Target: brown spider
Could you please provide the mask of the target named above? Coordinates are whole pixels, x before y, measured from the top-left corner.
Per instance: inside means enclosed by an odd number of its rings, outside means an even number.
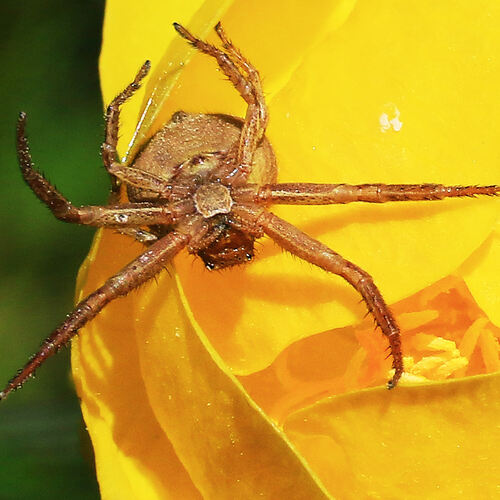
[[[133,95],[150,69],[149,60],[144,64],[131,84],[110,103],[106,115],[106,132],[102,150],[103,163],[112,178],[115,194],[119,181],[126,185],[130,202],[105,206],[74,207],[33,167],[25,132],[26,114],[20,113],[17,130],[17,151],[23,177],[34,192],[50,209],[62,221],[115,229],[145,244],[148,249],[81,302],[59,327],[43,342],[39,350],[0,393],[0,400],[22,385],[44,361],[69,342],[85,324],[97,315],[108,303],[138,287],[161,271],[179,251],[186,247],[190,253],[200,256],[208,269],[220,269],[243,263],[253,258],[255,240],[265,235],[271,237],[280,247],[325,270],[342,277],[360,293],[376,323],[388,340],[394,374],[387,387],[394,388],[403,373],[403,365],[399,327],[370,275],[323,244],[265,209],[270,204],[316,205],[360,202],[417,201],[479,195],[498,195],[500,186],[446,186],[438,184],[403,185],[369,184],[358,185],[294,183],[276,184],[276,167],[273,149],[265,136],[268,114],[258,72],[230,42],[219,23],[215,29],[224,49],[217,48],[195,37],[175,22],[176,31],[198,50],[216,59],[219,66],[248,105],[245,120],[227,115],[191,114],[179,111],[148,143],[129,166],[116,161],[120,106]]]

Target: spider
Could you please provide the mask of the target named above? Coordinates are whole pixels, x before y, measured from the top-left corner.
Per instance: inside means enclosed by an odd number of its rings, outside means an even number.
[[[258,72],[227,37],[220,23],[214,27],[223,48],[218,48],[192,35],[186,28],[174,22],[176,31],[199,51],[215,59],[219,67],[247,104],[245,119],[220,114],[194,114],[178,111],[150,140],[130,165],[116,161],[120,108],[134,93],[150,70],[150,62],[146,61],[132,82],[109,105],[105,116],[106,128],[102,152],[103,163],[110,175],[116,200],[120,183],[126,186],[129,202],[100,206],[74,206],[34,169],[25,133],[26,114],[20,113],[17,128],[17,150],[22,175],[29,186],[59,220],[68,222],[115,229],[143,243],[147,249],[78,304],[65,320],[42,344],[38,351],[0,393],[0,399],[4,399],[34,374],[35,370],[69,341],[112,300],[126,295],[156,275],[184,248],[201,258],[209,270],[221,269],[253,260],[255,240],[266,235],[281,247],[302,259],[343,278],[359,292],[379,328],[388,340],[394,374],[387,384],[388,389],[395,387],[404,371],[399,326],[369,273],[266,209],[272,204],[319,205],[358,202],[379,203],[399,201],[439,200],[443,198],[500,194],[500,186],[446,186],[439,184],[372,184],[350,185],[344,184],[276,183],[277,171],[273,150],[265,134],[269,117]]]

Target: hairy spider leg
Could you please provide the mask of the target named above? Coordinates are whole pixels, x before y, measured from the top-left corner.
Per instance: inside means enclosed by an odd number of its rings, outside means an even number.
[[[21,112],[17,124],[17,150],[20,167],[23,177],[36,196],[49,207],[55,217],[62,221],[100,227],[110,227],[119,229],[125,226],[145,226],[157,224],[172,224],[181,216],[193,210],[195,205],[184,202],[159,204],[145,203],[134,203],[105,206],[86,206],[76,207],[69,201],[41,174],[34,169],[27,139],[25,134],[26,114]],[[138,236],[144,236],[141,232]]]
[[[432,201],[458,197],[495,196],[500,194],[500,186],[495,185],[481,186],[448,186],[440,184],[363,184],[359,185],[337,184],[288,183],[283,184],[249,185],[235,189],[232,196],[236,201],[269,204],[312,205],[343,204],[355,202],[382,203],[396,201]]]
[[[234,207],[234,216],[245,224],[254,226],[256,231],[261,231],[273,239],[279,246],[302,259],[328,272],[338,275],[344,279],[359,292],[382,332],[388,339],[391,353],[394,375],[387,385],[389,389],[395,387],[403,372],[403,360],[401,348],[400,330],[390,309],[386,304],[372,277],[365,271],[353,263],[347,260],[322,243],[314,239],[291,224],[258,206],[247,204]]]
[[[174,23],[174,27],[180,35],[191,43],[197,50],[215,58],[220,68],[229,79],[235,88],[248,105],[235,159],[227,172],[222,172],[221,178],[224,183],[236,186],[245,183],[250,173],[254,154],[265,132],[268,119],[267,109],[258,72],[237,50],[227,38],[219,22],[215,28],[217,33],[228,53],[194,36],[185,28],[178,23]],[[243,74],[242,69],[248,74]]]
[[[115,197],[117,197],[118,184],[115,180],[118,179],[136,187],[148,190],[168,197],[171,185],[164,180],[154,174],[137,169],[123,164],[117,161],[117,148],[119,124],[119,119],[121,107],[141,86],[141,81],[148,75],[150,68],[150,61],[146,61],[140,69],[132,82],[120,93],[115,97],[108,107],[106,112],[105,119],[106,128],[105,135],[105,139],[101,147],[101,152],[104,165],[112,179],[112,186]]]
[[[150,68],[150,62],[148,59],[141,67],[133,81],[120,93],[113,99],[107,108],[105,118],[106,127],[105,132],[105,139],[101,147],[101,152],[104,165],[111,176],[113,192],[117,193],[118,185],[116,178],[111,170],[113,164],[117,158],[117,149],[120,111],[120,106],[124,103],[140,88],[141,82],[149,72]]]
[[[271,184],[258,187],[254,198],[267,203],[282,204],[306,205],[341,204],[356,202],[381,203],[396,201],[431,201],[457,197],[472,197],[480,195],[493,196],[500,194],[500,186],[493,185],[485,186],[450,186],[439,184],[364,184],[358,185],[334,184],[288,183],[286,184]]]
[[[36,369],[70,341],[84,325],[96,316],[108,303],[117,298],[126,295],[131,291],[141,285],[160,272],[175,255],[189,243],[189,236],[173,231],[154,243],[142,254],[133,260],[116,274],[110,278],[99,288],[79,303],[73,311],[61,325],[43,342],[37,353],[32,356],[28,362],[7,385],[0,393],[0,400],[4,399],[13,391],[21,387],[25,381],[33,375]]]
[[[269,117],[268,110],[266,105],[260,77],[258,70],[247,60],[228,38],[220,22],[216,25],[215,30],[222,42],[224,47],[239,67],[245,70],[255,98],[255,104],[250,104],[250,106],[258,106],[259,116],[259,121],[255,125],[255,132],[254,139],[256,142],[255,148],[263,137],[268,123]],[[250,114],[256,114],[253,109]],[[247,117],[251,111],[247,110]],[[240,141],[240,147],[241,145],[243,141]],[[252,158],[249,159],[251,163]]]

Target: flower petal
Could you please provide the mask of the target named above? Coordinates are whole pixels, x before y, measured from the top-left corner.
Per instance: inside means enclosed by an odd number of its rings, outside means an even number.
[[[334,396],[384,384],[391,375],[391,362],[380,341],[380,334],[374,330],[373,322],[368,318],[360,324],[319,333],[296,342],[283,350],[270,366],[259,372],[238,378],[250,395],[270,418],[281,424],[291,414],[329,396]],[[421,385],[425,382],[498,372],[500,368],[500,351],[497,338],[500,338],[500,329],[491,323],[477,304],[464,282],[459,277],[448,277],[391,306],[401,327],[404,352],[405,372],[398,385]]]
[[[357,295],[341,282],[282,255],[267,242],[254,265],[213,275],[184,255],[175,260],[183,286],[168,276],[107,307],[74,342],[73,357],[75,379],[96,452],[98,474],[104,498],[198,498],[202,495],[224,498],[263,496],[270,498],[328,498],[308,462],[336,496],[354,499],[363,495],[426,497],[436,492],[427,488],[442,486],[441,492],[471,491],[471,479],[487,481],[486,471],[498,474],[498,454],[493,445],[498,439],[498,375],[392,391],[373,390],[328,399],[285,418],[286,432],[308,463],[297,454],[294,447],[260,410],[230,372],[251,373],[268,365],[290,343],[319,331],[352,323],[364,312]],[[262,72],[272,114],[269,135],[277,151],[282,180],[328,182],[401,182],[498,183],[497,125],[488,118],[500,110],[495,94],[500,68],[490,51],[498,45],[499,6],[489,0],[476,5],[463,1],[425,6],[414,0],[408,0],[404,9],[394,0],[381,5],[373,1],[318,2],[303,23],[303,2],[234,2],[222,19],[228,33]],[[484,241],[498,217],[496,200],[476,200],[414,206],[283,208],[276,211],[371,271],[389,300],[395,301],[453,271]],[[101,67],[106,102],[126,85],[146,57],[160,68],[143,90],[143,96],[160,87],[165,51],[183,61],[171,43],[182,42],[168,26],[174,20],[190,26],[202,6],[202,2],[150,2],[145,5],[109,1]],[[244,104],[206,56],[196,55],[174,86],[167,80],[169,98],[154,126],[178,110],[243,114]],[[98,251],[92,252],[85,291],[89,292],[141,250],[106,232]],[[344,335],[336,358],[350,354],[349,368],[364,364],[353,338]],[[137,98],[125,106],[121,136],[129,140],[140,106]],[[442,340],[420,335],[415,342],[454,355],[457,348]],[[486,336],[475,337],[476,322],[468,331],[484,352],[493,352]],[[477,436],[478,425],[493,431],[487,436]],[[484,457],[488,467],[481,467],[469,457]],[[433,321],[432,311],[423,311],[424,321]],[[454,452],[458,454],[459,471],[453,467]],[[464,343],[452,362],[468,349]],[[197,34],[204,37],[209,21]],[[494,369],[494,359],[484,361]]]
[[[496,228],[490,236],[462,267],[459,272],[464,278],[471,292],[479,305],[488,316],[493,323],[500,327],[500,223],[497,223]]]
[[[342,499],[373,498],[403,498],[407,499],[436,498],[477,498],[479,489],[483,498],[497,497],[500,474],[500,451],[497,444],[500,438],[498,419],[500,412],[500,373],[419,387],[401,387],[390,393],[380,388],[327,399],[294,414],[284,423],[285,432],[324,482],[331,494]]]
[[[144,382],[151,405],[159,422],[204,498],[286,498],[295,499],[327,497],[307,466],[295,453],[281,432],[249,397],[210,344],[190,313],[188,304],[183,303],[170,276],[163,274],[156,284],[145,287],[140,296],[138,307],[141,312],[136,322],[138,345]]]
[[[193,329],[194,320],[188,316],[169,275],[164,273],[157,282],[143,288],[140,295],[131,295],[110,305],[93,320],[73,342],[72,356],[74,378],[82,403],[82,410],[94,445],[98,478],[103,498],[177,499],[182,498],[204,498],[256,498],[325,499],[329,498],[306,464],[296,453],[280,430],[272,424],[231,375],[199,329]],[[128,262],[137,248],[123,246],[123,238],[105,231],[99,243],[99,250],[91,253],[80,279],[86,281],[84,292],[94,289],[110,271]],[[111,252],[111,248],[120,248],[120,252]]]

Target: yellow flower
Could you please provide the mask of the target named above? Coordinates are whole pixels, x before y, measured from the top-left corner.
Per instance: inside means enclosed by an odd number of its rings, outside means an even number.
[[[383,361],[385,342],[362,317],[365,312],[357,294],[340,280],[286,254],[264,239],[254,264],[211,274],[189,255],[179,255],[172,270],[128,297],[111,303],[73,342],[73,369],[85,419],[94,445],[98,478],[104,499],[213,499],[420,498],[491,497],[498,493],[499,464],[500,368],[498,353],[500,315],[498,199],[476,199],[428,203],[315,207],[277,207],[273,210],[370,272],[402,324],[407,373],[399,387],[390,393],[381,386],[388,377],[390,361]],[[143,102],[160,88],[170,89],[161,112],[145,116],[152,132],[176,110],[244,115],[244,103],[208,57],[192,53],[170,26],[176,20],[204,38],[219,18],[230,36],[262,73],[271,119],[268,134],[279,160],[279,181],[499,184],[500,62],[498,58],[500,7],[494,0],[479,2],[319,1],[305,8],[303,2],[229,1],[138,2],[110,0],[107,5],[101,66],[103,96],[106,103],[129,82],[145,58],[152,61],[153,73],[139,95],[123,107],[120,152],[125,153]],[[110,232],[100,233],[79,278],[85,295],[140,252],[142,247]],[[179,63],[192,54],[192,60],[179,72]]]

